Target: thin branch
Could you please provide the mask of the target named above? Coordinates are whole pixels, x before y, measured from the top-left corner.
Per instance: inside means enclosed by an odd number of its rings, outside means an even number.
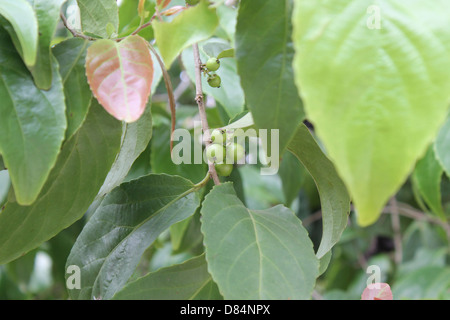
[[[133,35],[136,35],[138,33],[142,30],[150,26],[151,26],[152,20],[154,19],[155,15],[154,15],[149,22],[145,23],[141,25],[134,31],[129,35]],[[119,38],[111,39],[118,42],[119,42],[123,40],[129,36],[128,34],[128,36],[123,37]]]
[[[394,246],[395,250],[394,255],[394,260],[397,265],[401,263],[403,255],[402,245],[401,228],[399,215],[399,211],[396,198],[395,197],[395,196],[391,198],[389,203],[391,208],[391,221],[394,234]]]
[[[201,81],[202,64],[199,53],[198,45],[194,43],[193,47],[193,51],[195,66],[195,75],[196,91],[196,95],[195,99],[198,105],[199,113],[202,125],[202,129],[204,133],[204,140],[206,148],[211,144],[211,139],[209,127],[207,119],[206,113],[203,96],[202,82]],[[220,181],[215,168],[214,163],[208,161],[209,172],[214,181],[215,185],[219,185]]]
[[[176,104],[172,85],[169,74],[168,73],[164,65],[164,64],[159,55],[154,48],[149,42],[148,46],[155,56],[161,68],[163,75],[163,77],[168,95],[171,115],[171,128],[170,151],[172,154],[173,144],[172,135],[175,129],[176,121]]]
[[[419,221],[424,221],[438,225],[443,228],[446,233],[449,244],[450,242],[450,224],[442,220],[426,214],[404,203],[397,203],[399,214],[406,217]],[[390,206],[384,207],[383,213],[391,213],[392,209]]]
[[[63,23],[67,30],[75,37],[77,37],[92,41],[98,39],[88,36],[87,36],[73,29],[69,24],[65,16],[62,12],[60,12],[60,16]]]

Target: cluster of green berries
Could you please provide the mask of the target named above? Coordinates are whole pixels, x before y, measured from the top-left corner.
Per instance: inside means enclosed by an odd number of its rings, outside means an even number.
[[[213,74],[209,73],[212,72],[217,71],[220,67],[220,60],[214,57],[208,59],[206,63],[203,65],[203,69],[204,73],[208,76],[207,81],[210,86],[213,87],[219,88],[221,84],[221,79],[219,75],[214,73]]]
[[[209,161],[215,163],[216,172],[221,176],[229,176],[233,169],[233,164],[239,161],[245,157],[245,149],[241,144],[227,140],[227,135],[225,130],[217,129],[212,131],[211,138],[211,144],[207,147],[206,152],[206,156]]]

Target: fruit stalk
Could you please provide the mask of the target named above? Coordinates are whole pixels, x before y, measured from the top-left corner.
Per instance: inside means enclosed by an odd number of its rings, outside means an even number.
[[[195,77],[196,91],[196,95],[195,99],[198,105],[199,113],[201,121],[203,133],[203,138],[205,143],[206,149],[211,144],[211,140],[210,131],[207,119],[204,102],[203,96],[203,92],[201,79],[202,65],[200,58],[198,45],[194,43],[193,48],[193,53],[195,65]],[[213,162],[208,161],[208,166],[210,175],[213,179],[215,185],[219,185],[220,181]]]

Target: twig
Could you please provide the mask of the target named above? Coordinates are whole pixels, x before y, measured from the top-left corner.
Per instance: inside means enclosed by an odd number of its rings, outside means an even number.
[[[200,58],[198,46],[197,44],[193,44],[193,51],[195,66],[195,75],[196,91],[196,95],[195,99],[198,105],[199,113],[202,125],[202,129],[204,133],[204,140],[206,148],[211,144],[211,139],[209,127],[207,119],[203,96],[202,84],[201,80],[202,64]],[[220,181],[215,168],[214,163],[208,161],[209,172],[214,181],[215,185],[219,185]]]
[[[449,244],[450,242],[450,224],[446,222],[417,210],[408,205],[404,203],[397,203],[399,214],[408,218],[420,221],[424,221],[438,225],[442,227],[446,233]],[[384,207],[383,213],[391,213],[392,209],[390,206]]]
[[[167,71],[162,60],[161,59],[159,55],[154,48],[150,43],[148,43],[148,47],[153,53],[157,59],[162,71],[164,80],[168,95],[171,115],[171,128],[170,151],[172,154],[173,144],[172,135],[175,129],[176,121],[176,104],[172,85],[170,80],[170,76]]]
[[[129,35],[135,35],[147,27],[151,26],[152,20],[154,19],[155,15],[154,15],[149,22],[146,23],[141,25],[134,31]],[[126,36],[124,37],[112,39],[113,40],[119,42],[123,40],[129,36]]]
[[[394,234],[394,246],[395,250],[394,255],[394,260],[397,265],[401,263],[403,255],[402,245],[401,228],[400,224],[399,211],[396,198],[395,199],[395,196],[390,199],[391,215],[391,221]]]
[[[60,16],[63,23],[67,30],[75,37],[77,37],[92,41],[92,40],[96,40],[98,39],[88,36],[87,36],[73,29],[69,24],[65,16],[62,12],[60,12]]]

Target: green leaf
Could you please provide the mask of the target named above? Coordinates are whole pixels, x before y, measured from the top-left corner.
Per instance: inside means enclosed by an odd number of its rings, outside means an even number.
[[[347,224],[348,216],[350,209],[350,199],[344,184],[338,175],[331,161],[326,157],[306,126],[303,123],[298,129],[293,138],[289,143],[288,150],[295,155],[309,172],[316,184],[320,196],[322,216],[323,229],[321,242],[317,252],[318,258],[322,258],[339,240],[341,235]]]
[[[219,23],[220,27],[224,30],[229,40],[233,42],[235,38],[235,33],[237,17],[237,9],[235,8],[230,7],[226,5],[221,5],[217,7],[217,14],[219,18]]]
[[[4,17],[11,24],[11,28],[4,26],[10,34],[11,37],[15,40],[14,44],[17,50],[21,55],[26,65],[30,67],[34,65],[36,61],[38,44],[38,24],[35,12],[30,4],[25,0],[2,0],[0,3],[0,15]]]
[[[86,74],[91,89],[94,95],[105,109],[118,120],[123,120],[127,122],[133,122],[139,119],[146,107],[151,92],[151,88],[153,77],[153,63],[147,43],[142,37],[135,35],[129,37],[118,43],[115,41],[107,39],[98,40],[88,48],[86,59]]]
[[[221,300],[222,298],[215,283],[214,283],[208,270],[204,255],[193,258],[181,264],[164,268],[129,283],[112,298],[115,300]]]
[[[189,163],[185,163],[175,164],[171,157],[170,146],[169,142],[171,137],[171,128],[169,119],[164,118],[161,122],[157,124],[153,127],[153,138],[151,142],[151,150],[150,159],[152,172],[157,173],[164,173],[182,176],[192,181],[201,181],[207,172],[207,164],[203,161],[198,164],[194,163],[195,159],[196,149],[200,149],[202,148],[198,141],[194,139],[194,135],[189,134],[189,137],[187,137],[188,131],[186,131],[186,139],[190,137],[190,142],[182,140],[185,138],[179,138],[179,142],[174,142],[175,147],[180,143],[181,143],[188,148],[188,144],[191,148],[191,157]],[[179,109],[177,111],[177,116],[178,120],[181,120]],[[175,148],[174,154],[176,154],[176,150]],[[191,108],[196,112],[195,109]]]
[[[230,58],[231,58],[235,56],[235,49],[231,48],[232,49],[228,49],[221,52],[217,57],[217,59]]]
[[[201,210],[202,216],[202,229],[209,271],[225,299],[309,299],[313,289],[318,272],[319,264],[313,250],[312,243],[300,221],[291,210],[279,205],[266,210],[248,210],[237,197],[231,183],[225,183],[214,187],[206,197]]]
[[[64,144],[56,164],[52,171],[37,200],[31,206],[22,206],[15,202],[11,198],[0,215],[0,264],[10,261],[35,248],[82,217],[96,196],[119,150],[121,138],[122,125],[102,110],[98,103],[93,103],[83,126],[73,137]]]
[[[120,5],[119,10],[119,37],[124,37],[129,35],[135,31],[139,27],[141,23],[141,18],[138,13],[136,0],[123,0]],[[144,5],[145,13],[148,13],[148,20],[154,15],[155,11],[155,2],[152,0],[146,0]],[[154,39],[153,30],[151,26],[148,26],[137,33],[148,41]]]
[[[156,19],[153,20],[152,24],[154,31],[156,42],[167,69],[169,69],[174,60],[184,49],[193,44],[209,38],[214,32],[218,25],[218,19],[214,9],[210,9],[207,0],[202,0],[199,4],[184,11],[178,15],[170,22],[161,22]]]
[[[222,42],[208,42],[202,48],[203,50],[209,57],[213,57],[218,58],[219,55],[223,52],[227,50],[233,50],[228,43]]]
[[[433,266],[426,266],[407,275],[396,281],[392,289],[393,293],[394,299],[398,300],[409,299],[407,300],[424,299],[428,299],[435,300],[439,299],[444,293],[450,289],[450,268],[445,268]]]
[[[66,115],[68,123],[66,134],[66,140],[73,136],[82,125],[87,115],[92,98],[92,93],[89,87],[85,73],[85,64],[86,52],[89,42],[80,38],[72,38],[58,44],[53,49],[53,54],[58,61],[60,66],[60,72],[62,79],[64,88],[64,92],[66,100]]]
[[[292,28],[291,22],[292,6],[292,0],[274,1],[267,0],[263,1],[244,0],[240,2],[236,31],[236,55],[238,66],[238,70],[248,106],[253,115],[256,127],[262,129],[279,129],[279,153],[282,153],[304,116],[302,106],[302,102],[295,87],[292,63],[294,52],[291,38]],[[271,150],[270,141],[266,150]]]
[[[236,58],[222,59],[220,68],[216,73],[220,76],[222,81],[220,88],[211,88],[207,82],[207,77],[202,77],[202,84],[203,92],[211,96],[221,104],[226,111],[229,118],[233,118],[244,110],[245,96],[240,84],[240,78],[237,73]],[[192,48],[186,48],[182,54],[182,62],[186,69],[188,75],[192,82],[195,83],[195,68]],[[209,56],[200,50],[200,58],[204,64],[207,60]],[[214,40],[210,40],[203,45],[205,45]]]
[[[81,269],[81,290],[73,289],[69,294],[74,299],[90,299],[94,298],[109,299],[122,288],[133,273],[140,260],[143,253],[155,240],[159,235],[173,224],[193,215],[200,203],[200,197],[193,184],[189,180],[176,176],[164,175],[150,175],[122,184],[106,196],[82,231],[75,244],[67,261],[67,265],[78,265]]]
[[[446,173],[447,176],[450,177],[450,116],[441,128],[434,144],[435,154],[442,167]]]
[[[421,0],[402,1],[390,0],[374,2],[367,0],[328,0],[319,2],[312,0],[295,1],[294,16],[294,45],[297,53],[294,62],[296,82],[303,98],[308,119],[314,124],[316,131],[349,191],[355,205],[359,225],[366,226],[376,221],[389,198],[398,191],[412,170],[417,159],[424,154],[446,117],[450,99],[450,77],[448,71],[450,67],[449,43],[450,30],[447,26],[447,18],[450,14],[450,2],[445,0],[434,1],[432,5]],[[376,21],[379,17],[381,23],[378,28]]]
[[[40,90],[36,87],[30,74],[15,50],[6,32],[0,32],[0,115],[0,150],[5,164],[8,169],[18,202],[23,205],[29,205],[36,199],[56,161],[63,140],[66,127],[65,106],[62,82],[58,72],[58,64],[53,57],[53,82],[52,87],[49,91]]]
[[[283,192],[285,196],[286,200],[285,205],[290,206],[295,199],[298,198],[300,190],[302,186],[305,179],[305,171],[298,159],[290,152],[285,152],[282,157],[282,159],[278,173],[282,181]]]
[[[114,27],[114,31],[118,32],[119,19],[118,8],[116,0],[98,0],[94,1],[90,0],[77,0],[78,5],[80,10],[80,14],[81,24],[83,32],[86,32],[94,34],[103,38],[108,38],[108,33],[105,26],[109,23]]]
[[[61,5],[67,0],[28,0],[32,5],[34,10],[35,10],[39,26],[39,32],[38,47],[36,63],[29,68],[32,74],[37,87],[46,90],[50,89],[52,85],[52,61],[53,59],[51,49],[51,43],[56,30],[57,25],[60,20],[60,13]]]
[[[433,146],[431,146],[424,157],[420,160],[417,163],[414,171],[412,177],[413,182],[417,187],[426,204],[428,205],[432,213],[433,213],[445,221],[446,217],[441,202],[441,187],[440,187],[443,169],[436,158]]]
[[[6,202],[11,183],[10,182],[8,171],[4,170],[0,171],[0,208],[2,207],[5,202]],[[0,211],[1,213],[1,209]]]
[[[97,199],[101,198],[123,182],[124,179],[127,175],[135,161],[147,147],[152,136],[152,118],[150,108],[151,103],[149,100],[147,107],[142,116],[139,120],[133,123],[123,123],[123,131],[120,151],[117,156],[115,161],[111,168],[99,193]]]

